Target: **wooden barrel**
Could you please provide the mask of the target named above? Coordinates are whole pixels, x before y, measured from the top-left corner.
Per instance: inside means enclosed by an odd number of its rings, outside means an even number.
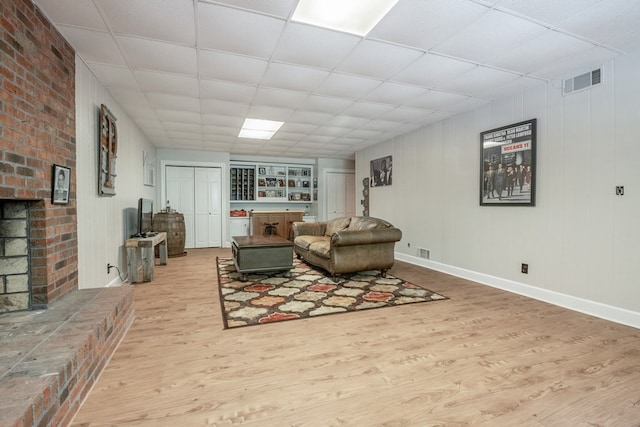
[[[174,257],[183,256],[186,254],[184,250],[185,244],[185,223],[183,214],[175,212],[170,213],[162,212],[154,213],[153,220],[153,230],[155,231],[167,233],[167,248],[169,257]],[[159,256],[159,251],[156,246],[156,256]]]

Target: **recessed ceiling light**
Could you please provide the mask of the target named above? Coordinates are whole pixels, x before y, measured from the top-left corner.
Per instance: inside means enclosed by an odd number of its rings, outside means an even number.
[[[285,122],[282,122],[258,119],[254,119],[246,118],[238,136],[241,138],[262,139],[271,139],[272,137]]]
[[[300,0],[292,17],[293,21],[300,22],[344,32],[364,36],[385,16],[398,0]]]

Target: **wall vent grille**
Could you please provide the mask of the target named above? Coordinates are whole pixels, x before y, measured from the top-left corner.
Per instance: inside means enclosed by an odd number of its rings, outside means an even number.
[[[430,259],[430,250],[423,248],[418,248],[418,255],[420,258],[429,259]]]
[[[566,95],[579,91],[585,90],[601,83],[602,81],[601,68],[597,68],[585,73],[563,80],[563,94]]]

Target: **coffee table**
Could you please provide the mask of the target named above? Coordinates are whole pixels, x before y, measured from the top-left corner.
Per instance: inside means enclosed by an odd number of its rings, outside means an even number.
[[[242,273],[242,280],[246,280],[246,273],[255,272],[261,272],[285,270],[290,270],[293,265],[293,242],[275,235],[261,236],[232,236],[232,250],[235,267],[237,272]]]

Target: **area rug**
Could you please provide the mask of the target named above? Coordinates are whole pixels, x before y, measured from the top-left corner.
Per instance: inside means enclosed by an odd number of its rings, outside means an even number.
[[[378,271],[370,271],[341,275],[336,282],[326,271],[307,264],[303,261],[294,258],[292,270],[270,273],[248,274],[242,280],[242,275],[236,271],[233,260],[225,258],[216,258],[219,286],[220,298],[225,329],[253,325],[325,315],[447,299],[443,296],[388,274],[381,278]]]

